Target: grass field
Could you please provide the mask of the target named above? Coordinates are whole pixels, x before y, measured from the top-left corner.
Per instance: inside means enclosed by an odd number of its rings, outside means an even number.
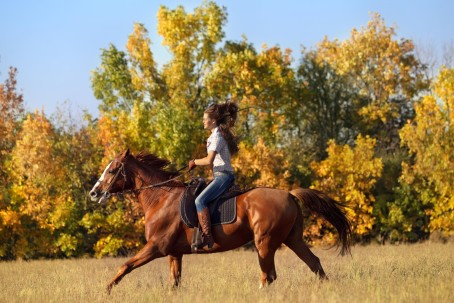
[[[0,302],[255,302],[431,302],[454,302],[454,243],[440,244],[441,243],[392,246],[357,246],[352,249],[352,257],[341,257],[333,250],[311,249],[319,257],[330,280],[326,282],[320,282],[304,263],[299,260],[292,252],[284,248],[277,252],[276,257],[277,281],[265,289],[259,290],[259,267],[256,253],[252,251],[236,251],[203,256],[191,255],[183,256],[183,285],[177,290],[170,288],[167,259],[158,259],[127,275],[121,283],[114,288],[110,297],[106,293],[104,288],[126,259],[118,258],[65,260],[50,260],[7,262],[0,263]]]

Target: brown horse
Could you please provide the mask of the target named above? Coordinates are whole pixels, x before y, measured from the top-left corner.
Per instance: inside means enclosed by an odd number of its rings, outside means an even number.
[[[261,287],[274,281],[277,277],[274,260],[276,250],[284,243],[321,278],[325,280],[326,276],[319,260],[302,240],[303,216],[299,201],[311,211],[329,221],[338,231],[338,244],[341,248],[341,255],[350,252],[351,226],[344,213],[341,205],[319,191],[300,188],[290,191],[268,188],[255,188],[237,197],[237,217],[234,223],[213,226],[212,230],[215,242],[212,252],[220,252],[235,249],[253,240],[257,249],[260,268],[262,272],[261,279]],[[129,272],[157,258],[168,256],[172,286],[178,286],[181,278],[183,254],[191,254],[191,244],[193,229],[186,226],[180,218],[178,203],[185,190],[185,183],[176,180],[177,174],[164,169],[170,163],[151,154],[141,153],[134,157],[128,150],[119,155],[107,166],[102,175],[89,194],[94,201],[104,202],[110,195],[127,191],[135,193],[145,215],[145,235],[147,243],[137,254],[123,265],[107,287],[108,293]]]

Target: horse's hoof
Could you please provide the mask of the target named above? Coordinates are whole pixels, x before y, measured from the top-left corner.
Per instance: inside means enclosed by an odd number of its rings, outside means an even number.
[[[113,286],[114,285],[110,284],[106,287],[107,294],[110,295],[111,293],[111,291]]]
[[[319,280],[323,282],[324,281],[329,281],[328,276],[326,274],[323,274],[319,275]]]

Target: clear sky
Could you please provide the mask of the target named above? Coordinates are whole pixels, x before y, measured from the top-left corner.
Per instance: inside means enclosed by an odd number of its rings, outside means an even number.
[[[0,82],[4,83],[11,65],[18,69],[18,87],[22,90],[27,110],[43,109],[48,115],[68,101],[72,110],[80,112],[84,109],[97,116],[98,101],[93,97],[90,79],[91,71],[99,67],[101,50],[111,43],[123,51],[134,22],[144,23],[149,32],[152,43],[152,51],[157,61],[162,64],[168,60],[169,54],[161,44],[161,39],[158,35],[156,15],[161,4],[173,9],[182,4],[188,12],[202,4],[203,0],[176,1],[154,0],[67,0],[0,0]],[[301,46],[314,47],[326,35],[331,40],[336,38],[343,40],[348,38],[352,29],[366,26],[370,18],[370,12],[377,12],[384,18],[387,25],[396,27],[398,38],[412,39],[418,45],[433,47],[438,52],[444,45],[454,42],[454,1],[450,0],[282,0],[220,0],[214,2],[227,8],[228,16],[227,24],[224,29],[228,40],[241,40],[243,33],[258,51],[265,42],[269,46],[277,45],[293,50],[293,56],[296,61],[300,59]]]

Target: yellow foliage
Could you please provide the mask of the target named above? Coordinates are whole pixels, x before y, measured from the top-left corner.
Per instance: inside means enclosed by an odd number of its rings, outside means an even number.
[[[153,94],[151,99],[161,97],[161,88],[158,79],[158,73],[156,67],[156,62],[155,62],[150,48],[151,46],[151,41],[148,36],[148,32],[143,24],[135,23],[133,32],[129,37],[126,47],[129,54],[132,67],[130,69],[132,81],[135,91],[140,93],[144,98],[149,93]]]
[[[14,228],[21,225],[20,216],[20,214],[15,211],[14,211],[9,208],[5,209],[7,210],[0,210],[0,220],[1,224],[0,231],[3,227],[10,227]]]
[[[17,92],[16,83],[16,79],[17,69],[10,67],[9,72],[9,76],[5,83],[6,84],[0,83],[0,165],[2,165],[5,158],[11,151],[11,150],[14,145],[15,137],[19,128],[18,122],[21,118],[23,111],[23,96]],[[5,178],[3,167],[0,166],[0,182],[5,182],[4,176]]]
[[[368,100],[368,104],[359,111],[365,121],[373,121],[380,120],[384,123],[398,114],[397,104],[389,102],[390,96],[397,94],[405,94],[415,79],[414,69],[416,65],[415,60],[403,60],[413,51],[414,47],[412,40],[397,40],[393,39],[396,34],[393,27],[387,27],[384,21],[379,14],[374,13],[366,28],[353,29],[349,39],[341,42],[337,40],[329,41],[327,37],[318,45],[318,60],[329,63],[339,74],[349,77],[355,84],[358,94]]]
[[[43,113],[36,111],[34,115],[29,114],[23,124],[23,128],[16,143],[16,146],[13,152],[13,161],[15,165],[14,173],[17,178],[26,178],[32,180],[37,178],[41,178],[53,176],[53,172],[48,169],[51,164],[52,157],[49,156],[52,152],[53,142],[52,140],[54,135],[51,123],[46,118]]]
[[[13,254],[17,258],[23,258],[27,253],[28,248],[27,237],[30,233],[27,229],[27,226],[23,226],[22,221],[21,222],[23,216],[20,212],[13,210],[9,207],[0,211],[0,257],[4,257],[8,252]]]
[[[59,236],[59,237],[55,244],[65,255],[69,257],[73,255],[77,248],[78,243],[78,239],[75,236],[63,233]]]
[[[428,211],[430,218],[429,231],[440,231],[449,235],[454,234],[454,135],[454,69],[442,68],[433,87],[434,95],[425,96],[420,103],[415,104],[416,115],[414,121],[409,121],[400,132],[402,144],[406,145],[414,156],[414,163],[403,163],[401,181],[410,185],[417,191],[424,203],[431,206]]]
[[[172,61],[164,67],[163,72],[168,87],[172,94],[172,99],[187,103],[191,102],[191,98],[187,98],[188,88],[191,88],[195,83],[199,81],[197,73],[205,72],[206,65],[213,61],[215,57],[215,45],[223,39],[224,35],[222,27],[226,20],[226,14],[225,9],[220,7],[210,0],[199,7],[195,8],[193,13],[187,13],[182,6],[178,6],[175,10],[169,10],[167,7],[161,6],[157,14],[158,24],[158,32],[163,38],[162,44],[168,47],[174,57]],[[195,71],[196,67],[199,71]]]
[[[57,140],[57,135],[53,127],[44,114],[37,111],[33,114],[29,114],[23,124],[11,156],[11,169],[14,182],[10,189],[11,197],[10,208],[0,211],[0,216],[3,222],[19,240],[11,247],[16,257],[27,256],[45,256],[62,254],[69,256],[73,254],[77,247],[76,237],[61,233],[64,228],[71,230],[70,224],[74,224],[74,212],[76,205],[71,194],[72,185],[68,168],[64,163],[66,155],[57,152],[56,146],[64,143]]]
[[[263,140],[260,137],[256,145],[249,147],[242,143],[240,143],[240,155],[232,160],[232,165],[238,173],[237,182],[242,187],[259,186],[278,187],[276,188],[288,189],[289,187],[287,180],[290,175],[288,170],[289,164],[285,159],[282,151],[271,149],[264,144]]]
[[[124,241],[125,240],[114,237],[111,234],[107,236],[102,238],[96,243],[94,248],[96,257],[109,256],[115,256],[117,255],[119,250],[124,246]]]
[[[123,125],[118,120],[114,120],[111,116],[104,115],[99,118],[98,123],[98,127],[99,131],[97,137],[103,147],[104,155],[103,162],[101,166],[105,167],[109,161],[117,155],[119,151],[123,150],[127,144],[125,143],[124,136],[120,132],[120,127]]]
[[[24,122],[15,147],[12,152],[13,175],[15,182],[12,188],[13,195],[17,200],[12,201],[20,204],[20,213],[28,215],[35,219],[41,227],[45,228],[49,226],[48,217],[56,197],[56,185],[59,180],[63,180],[65,177],[64,171],[60,168],[59,161],[54,153],[54,138],[55,134],[52,126],[43,113],[36,111],[34,115],[29,114]]]
[[[346,145],[342,146],[336,145],[334,141],[330,141],[327,149],[328,153],[328,158],[320,162],[313,162],[311,165],[317,176],[317,180],[314,181],[312,188],[316,188],[329,194],[335,199],[344,203],[348,206],[347,212],[352,221],[353,228],[355,233],[360,236],[367,235],[372,229],[374,222],[374,218],[372,215],[373,206],[372,205],[375,199],[371,192],[377,180],[381,175],[383,165],[381,159],[374,157],[374,153],[375,139],[359,135],[356,141],[356,145],[353,149]]]

